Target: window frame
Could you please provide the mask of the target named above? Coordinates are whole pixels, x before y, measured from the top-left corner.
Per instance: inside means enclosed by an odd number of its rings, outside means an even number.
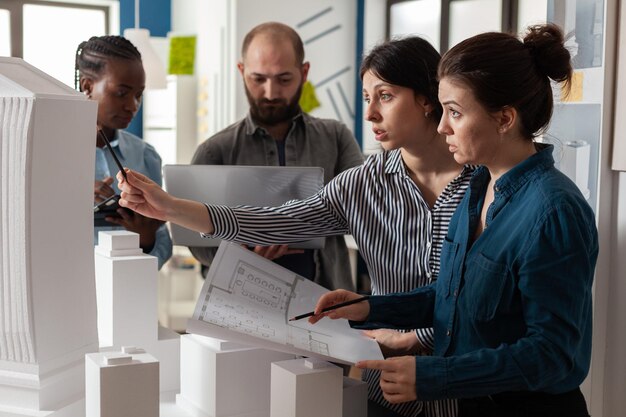
[[[500,0],[502,5],[501,28],[502,32],[517,33],[518,0]],[[440,27],[440,54],[446,52],[449,48],[450,10],[450,4],[454,1],[464,1],[462,0],[441,0]],[[391,8],[393,5],[414,0],[387,0],[386,17],[386,27],[385,31],[387,39],[391,37],[390,28]]]
[[[91,4],[87,2],[82,2],[42,0],[0,0],[0,9],[8,10],[10,14],[10,32],[11,40],[10,51],[10,56],[15,57],[23,58],[23,41],[24,37],[23,16],[23,10],[25,5],[41,5],[53,7],[61,7],[103,11],[105,18],[105,34],[111,34],[111,29],[112,9],[114,2],[110,1],[108,5],[104,2],[100,2]]]

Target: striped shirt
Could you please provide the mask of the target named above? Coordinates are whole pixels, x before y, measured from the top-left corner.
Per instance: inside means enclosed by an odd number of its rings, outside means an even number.
[[[464,195],[474,168],[467,166],[449,183],[430,209],[417,186],[410,177],[404,165],[400,150],[393,150],[370,156],[362,166],[343,171],[315,195],[305,200],[291,202],[276,208],[207,206],[215,229],[214,234],[206,237],[217,237],[238,242],[264,245],[295,242],[315,237],[347,233],[352,234],[367,265],[374,295],[408,291],[432,283],[438,276],[440,251],[451,217]],[[378,383],[378,373],[367,372],[366,377],[369,387],[369,398],[405,416],[416,416],[422,409],[422,403],[418,402],[390,405],[382,396]],[[426,416],[456,416],[456,402],[448,400],[425,404]],[[416,329],[416,336],[425,347],[433,348],[433,329]]]

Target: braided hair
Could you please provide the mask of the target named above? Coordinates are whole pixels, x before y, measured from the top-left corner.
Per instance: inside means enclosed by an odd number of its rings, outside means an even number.
[[[75,57],[75,87],[78,91],[82,91],[80,84],[80,76],[88,76],[97,79],[102,73],[106,65],[107,60],[113,58],[122,59],[137,60],[141,61],[141,55],[135,46],[128,40],[121,36],[108,36],[91,37],[88,41],[81,42],[78,46]]]

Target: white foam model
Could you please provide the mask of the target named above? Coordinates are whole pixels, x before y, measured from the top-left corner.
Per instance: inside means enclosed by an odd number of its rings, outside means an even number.
[[[567,142],[563,148],[563,155],[560,164],[560,170],[564,173],[573,181],[574,181],[586,199],[590,198],[589,181],[590,159],[590,144],[585,141],[580,140]]]
[[[347,377],[343,377],[343,396],[342,417],[362,417],[367,416],[367,406],[368,402],[367,393],[367,383],[363,381]]]
[[[178,406],[194,417],[270,417],[270,383],[272,362],[293,359],[295,355],[262,349],[248,347],[240,344],[197,335],[188,334],[181,336],[181,393],[175,398]]]
[[[342,369],[330,363],[314,358],[304,358],[272,363],[271,371],[271,417],[315,417],[319,416],[332,417],[341,417],[343,410],[343,376]]]
[[[117,349],[125,345],[142,346],[160,361],[160,387],[162,391],[178,390],[180,378],[180,340],[178,334],[158,325],[157,296],[157,258],[143,253],[139,246],[139,235],[125,230],[117,231],[99,231],[98,244],[95,249],[95,261],[98,319],[98,331],[101,349],[113,347]]]
[[[93,203],[94,139],[97,104],[18,58],[0,58],[0,415],[84,416],[84,354],[98,350],[92,247],[93,243]]]
[[[93,353],[85,355],[86,412],[86,416],[93,417],[159,417],[159,363],[152,355],[148,354],[142,349],[124,347],[122,351],[114,352]]]

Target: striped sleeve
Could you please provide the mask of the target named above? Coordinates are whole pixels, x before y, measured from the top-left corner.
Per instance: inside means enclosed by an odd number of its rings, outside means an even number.
[[[416,336],[421,345],[427,349],[432,352],[434,349],[434,332],[432,328],[424,328],[415,330]]]
[[[304,200],[295,200],[278,207],[263,207],[241,206],[231,208],[223,206],[206,205],[214,225],[214,234],[202,234],[203,237],[218,238],[243,243],[258,245],[285,244],[307,240],[311,238],[345,234],[349,233],[349,226],[343,211],[343,203],[339,198],[347,193],[335,190],[351,185],[349,181],[343,181],[348,170],[337,177],[316,194]]]

